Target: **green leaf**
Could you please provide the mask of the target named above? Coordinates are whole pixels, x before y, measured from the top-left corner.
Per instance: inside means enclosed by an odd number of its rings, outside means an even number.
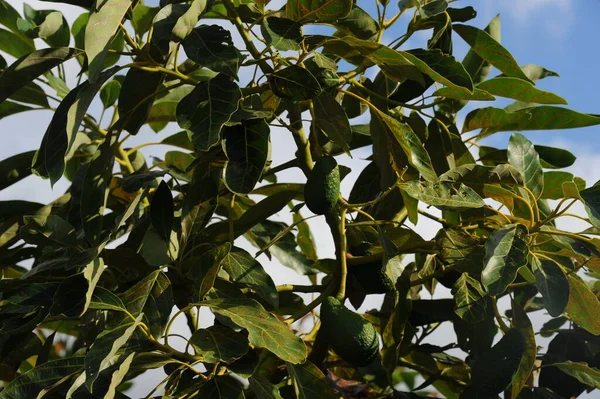
[[[0,104],[9,97],[27,84],[33,81],[34,79],[71,58],[82,54],[82,50],[64,47],[62,48],[52,48],[35,51],[20,58],[8,67],[0,76]]]
[[[161,142],[162,144],[174,146],[190,151],[195,150],[186,131],[181,131],[165,138]]]
[[[518,269],[527,264],[527,256],[529,249],[526,241],[527,229],[522,225],[511,224],[495,230],[491,233],[485,244],[485,251],[484,266],[481,277],[483,284],[489,295],[497,296],[503,293],[516,277]]]
[[[195,392],[199,398],[214,399],[244,399],[245,397],[242,387],[238,381],[228,376],[218,376],[211,379],[200,387],[200,389]]]
[[[471,370],[471,384],[462,395],[467,398],[472,397],[492,397],[503,391],[511,382],[520,365],[524,353],[526,349],[525,340],[520,330],[513,328],[504,335],[497,344],[480,355],[473,364]]]
[[[105,109],[107,109],[115,104],[119,96],[121,88],[121,83],[117,80],[111,80],[102,87],[100,91],[100,98]]]
[[[323,92],[317,97],[313,101],[315,115],[314,122],[317,128],[321,129],[329,139],[341,147],[345,152],[349,154],[350,150],[349,144],[352,139],[352,130],[345,111],[332,95],[327,92]]]
[[[552,317],[557,317],[561,315],[565,309],[569,301],[570,294],[569,283],[567,277],[559,265],[554,262],[544,259],[539,260],[534,256],[532,259],[532,267],[536,280],[536,286],[539,292],[541,293],[545,308]]]
[[[569,285],[569,300],[564,312],[576,323],[581,327],[595,335],[600,335],[600,320],[597,316],[600,312],[600,302],[594,293],[588,287],[584,281],[571,275],[568,275]]]
[[[526,81],[530,81],[508,50],[507,50],[487,32],[471,26],[458,24],[453,24],[453,30],[458,34],[471,46],[472,50],[485,60],[509,77],[514,77]]]
[[[597,368],[589,366],[587,363],[567,361],[566,362],[554,363],[551,366],[556,367],[566,374],[571,376],[575,378],[582,383],[588,386],[593,388],[600,389],[600,370]]]
[[[293,381],[296,394],[299,399],[336,399],[339,397],[334,394],[330,387],[327,379],[321,370],[312,363],[308,361],[302,364],[287,364],[288,372]]]
[[[144,322],[150,329],[150,333],[155,337],[160,337],[164,331],[173,307],[173,295],[170,281],[161,270],[156,270],[149,274],[120,296],[121,299],[129,313],[136,317],[143,313],[144,317]],[[125,316],[122,320],[131,320],[129,317]]]
[[[22,102],[30,104],[38,105],[42,107],[49,107],[48,100],[46,95],[42,88],[38,85],[34,83],[29,83],[22,88],[11,96],[10,99],[15,101]]]
[[[194,177],[190,186],[190,190],[185,195],[182,208],[181,227],[182,236],[184,244],[200,232],[208,223],[217,205],[218,195],[218,187],[212,179],[208,178],[198,178]]]
[[[0,103],[0,119],[19,113],[34,110],[36,109],[34,108],[17,103],[5,100],[4,102]]]
[[[89,309],[106,310],[111,310],[116,311],[125,312],[127,309],[119,297],[110,291],[100,286],[94,290],[92,295],[91,300],[89,304]]]
[[[266,165],[270,146],[270,127],[264,119],[256,119],[254,120],[244,120],[241,124],[224,128],[222,133],[223,137],[223,147],[228,160],[225,167],[225,183],[230,191],[237,194],[247,194],[251,192],[259,180]]]
[[[197,24],[199,20],[201,15],[206,11],[208,4],[208,0],[193,0],[188,9],[181,17],[179,17],[172,31],[173,35],[178,38],[182,40],[186,38],[193,30]]]
[[[238,86],[225,75],[220,74],[213,78],[196,86],[192,92],[182,99],[177,107],[177,121],[181,127],[187,130],[190,134],[195,147],[206,152],[219,142],[223,125],[230,120],[231,116],[238,108],[238,103],[241,97],[241,92]]]
[[[230,76],[237,79],[237,74],[241,60],[239,53],[234,45],[229,31],[217,25],[201,25],[193,30],[182,42],[183,47],[187,56],[199,65]]]
[[[586,206],[586,210],[588,214],[591,218],[600,219],[600,185],[597,184],[593,186],[579,192],[580,197],[582,198]]]
[[[30,175],[31,175],[31,165],[35,155],[35,151],[28,151],[30,152],[21,153],[10,157],[0,161],[0,191],[23,179]]]
[[[494,101],[496,98],[491,94],[475,86],[473,93],[468,93],[463,90],[449,87],[445,87],[435,91],[432,96],[446,97],[444,98],[452,99],[470,101]]]
[[[379,30],[379,24],[375,21],[371,15],[361,8],[355,5],[347,16],[338,20],[333,23],[338,30],[336,34],[340,36],[351,35],[360,39],[369,40],[374,40]]]
[[[482,133],[487,135],[503,131],[555,130],[560,129],[570,129],[591,126],[600,124],[600,117],[594,115],[581,113],[560,107],[548,106],[536,106],[538,107],[527,108],[514,112],[509,112],[495,108],[485,108],[473,111],[466,116],[463,132],[470,131],[479,128],[485,128]]]
[[[273,16],[264,19],[261,25],[261,31],[265,41],[279,51],[286,51],[290,50],[297,51],[301,49],[300,43],[303,37],[300,24],[287,18],[281,18]]]
[[[207,328],[198,330],[192,335],[189,341],[196,351],[196,353],[202,356],[204,361],[210,363],[215,363],[222,361],[226,363],[230,363],[246,354],[249,349],[247,338],[241,333],[237,332],[226,326],[215,325]]]
[[[18,19],[22,17],[20,15],[6,0],[0,0],[0,24],[5,26],[16,34],[20,34],[17,24]],[[22,33],[21,36],[25,37]]]
[[[404,183],[399,184],[400,189],[404,191],[411,197],[442,210],[454,210],[458,211],[473,208],[480,208],[485,206],[483,199],[472,189],[464,184],[442,183],[437,182],[431,183],[414,180]]]
[[[523,175],[525,187],[529,188],[536,198],[540,197],[544,189],[544,175],[538,154],[533,145],[525,136],[516,133],[510,136],[508,151],[508,162]]]
[[[585,182],[581,179],[576,177],[571,173],[559,171],[549,171],[544,173],[544,189],[541,198],[558,200],[564,198],[563,184],[568,183],[575,184],[578,190],[581,191],[585,189]]]
[[[206,306],[216,313],[229,318],[237,325],[248,330],[248,339],[251,344],[258,347],[265,348],[272,352],[281,359],[288,362],[296,364],[301,363],[306,359],[306,348],[302,340],[291,332],[286,324],[280,321],[273,315],[265,310],[259,303],[252,299],[242,298],[230,298],[226,299],[216,299],[202,302],[197,305],[202,306]]]
[[[146,122],[154,100],[153,94],[160,88],[164,78],[163,74],[131,68],[127,73],[122,85],[119,95],[118,108],[120,120],[123,128],[133,135],[137,134],[140,129]],[[152,99],[148,100],[149,96]]]
[[[62,358],[46,362],[39,366],[30,369],[13,380],[0,392],[0,399],[30,399],[34,398],[45,388],[55,383],[68,376],[75,374],[83,368],[84,364],[84,356],[74,356],[72,357]]]
[[[136,34],[143,36],[149,29],[152,24],[154,18],[159,11],[159,7],[149,7],[145,5],[143,1],[139,1],[135,7],[133,8],[131,22],[132,25]]]
[[[73,89],[63,100],[56,110],[43,138],[41,146],[35,158],[33,167],[37,174],[43,177],[48,177],[53,185],[63,176],[67,154],[69,153],[89,107],[104,82],[120,69],[116,67],[105,71],[99,76],[96,83],[85,82]]]
[[[407,79],[416,81],[425,86],[424,75],[446,86],[470,95],[474,88],[471,79],[466,71],[453,57],[436,50],[425,50],[412,53],[392,49],[377,43],[346,36],[340,39],[331,40],[328,44],[336,49],[335,54],[351,62],[353,54],[359,53],[361,61],[365,57],[381,68],[384,74],[392,80],[401,82]]]
[[[487,129],[502,129],[507,126],[513,126],[521,123],[525,123],[532,118],[531,114],[524,112],[508,112],[500,108],[488,107],[472,110],[465,118],[462,131],[464,133],[482,128],[487,132]]]
[[[250,388],[255,395],[257,399],[283,399],[280,393],[278,388],[274,385],[265,377],[255,374],[249,378],[249,382]]]
[[[107,197],[107,190],[111,179],[114,162],[113,148],[105,141],[102,146],[94,153],[94,157],[90,163],[84,166],[82,187],[79,196],[79,212],[85,233],[85,237],[88,242],[97,244],[100,242],[103,222],[103,217],[106,205]]]
[[[129,0],[97,0],[95,6],[91,11],[85,32],[85,51],[88,61],[89,81],[95,84],[105,66],[105,58],[108,52],[112,38],[116,35],[120,25],[131,3]]]
[[[344,0],[289,0],[286,5],[286,14],[289,19],[302,22],[315,21],[323,22],[334,21],[346,17],[350,12],[352,7],[352,3]]]
[[[29,40],[27,40],[18,35],[3,29],[0,29],[0,50],[16,58],[22,57],[30,53],[35,50],[33,43]]]
[[[462,319],[466,322],[472,324],[481,321],[485,318],[487,310],[487,301],[485,297],[486,295],[478,281],[470,277],[468,273],[463,273],[459,279],[454,284],[452,288],[452,294],[454,297],[454,312]]]
[[[148,116],[148,122],[151,128],[156,132],[158,132],[165,128],[169,122],[176,121],[176,112],[177,106],[181,100],[193,90],[194,86],[183,86],[170,90],[165,96],[158,99],[153,104]]]
[[[63,219],[56,215],[37,215],[33,216],[23,216],[24,224],[20,231],[21,238],[31,244],[42,245],[75,246],[77,242],[76,232],[72,225]]]
[[[202,253],[198,258],[193,258],[188,262],[192,265],[188,269],[187,276],[198,288],[198,296],[199,300],[203,300],[206,295],[214,285],[217,276],[221,269],[222,263],[231,250],[231,244],[228,242]],[[183,267],[187,266],[187,261]]]
[[[517,398],[522,388],[526,386],[535,365],[537,353],[537,348],[535,334],[530,320],[526,312],[514,301],[512,301],[513,318],[515,326],[521,333],[524,339],[525,349],[517,371],[512,380],[511,398]]]
[[[275,308],[277,308],[279,303],[277,288],[271,278],[260,263],[246,251],[240,248],[234,247],[224,258],[221,265],[235,283],[243,287],[249,288],[257,292],[261,297]]]
[[[322,90],[321,86],[315,76],[309,70],[297,65],[293,65],[277,71],[269,76],[269,84],[274,94],[281,98],[296,101],[308,100],[317,96]]]
[[[558,148],[543,146],[539,145],[535,145],[536,150],[540,156],[541,162],[543,167],[552,169],[565,168],[571,166],[575,162],[576,158],[572,153],[566,150]]]
[[[430,157],[419,138],[408,124],[404,124],[384,113],[377,110],[375,114],[381,123],[385,133],[389,138],[394,137],[408,158],[408,162],[417,169],[428,182],[433,182],[437,181],[437,175],[433,167]],[[404,165],[400,165],[399,170]]]
[[[532,84],[526,81],[517,78],[505,77],[498,77],[483,82],[476,87],[496,96],[511,98],[516,100],[530,103],[547,104],[567,104],[566,100],[556,94],[538,89]]]
[[[510,165],[506,164],[501,164],[494,167],[485,166],[477,164],[464,164],[453,169],[443,174],[439,178],[440,182],[461,182],[471,187],[483,184],[492,184],[523,185],[523,180],[522,175],[517,169]]]
[[[150,214],[152,225],[160,237],[166,242],[170,241],[171,232],[173,228],[174,214],[174,207],[173,198],[169,187],[163,179],[155,191],[150,204]]]
[[[137,328],[142,322],[143,314],[139,314],[135,320],[130,320],[112,329],[107,329],[101,332],[96,338],[85,358],[85,371],[86,373],[85,384],[90,393],[94,393],[94,384],[102,371],[111,367],[120,356],[118,353],[121,348],[125,346],[134,333]]]

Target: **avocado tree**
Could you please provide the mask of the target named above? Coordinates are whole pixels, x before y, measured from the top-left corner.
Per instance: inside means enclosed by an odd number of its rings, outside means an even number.
[[[359,6],[348,0],[290,0],[277,10],[263,0],[162,0],[158,8],[136,0],[63,0],[86,9],[70,26],[59,11],[24,9],[23,15],[0,0],[0,118],[41,109],[54,111],[38,149],[0,161],[0,190],[34,173],[52,184],[67,178],[71,187],[50,204],[35,203],[35,197],[0,202],[0,398],[128,398],[132,378],[157,368],[168,376],[145,391],[148,398],[418,398],[434,393],[450,398],[569,398],[600,387],[600,239],[600,187],[559,169],[570,166],[576,158],[565,150],[532,144],[522,133],[512,133],[505,148],[486,147],[479,141],[495,133],[574,128],[600,124],[600,117],[567,109],[562,97],[535,87],[538,80],[558,75],[538,65],[521,66],[500,43],[500,19],[495,17],[484,30],[468,23],[477,14],[472,7],[457,8],[448,0],[372,0]],[[311,218],[323,218],[330,229],[336,259],[319,259],[311,230]],[[276,285],[257,258],[263,253],[276,260],[282,270],[306,276],[311,283]],[[368,162],[349,193],[339,189],[348,172],[338,154],[368,153]],[[296,145],[294,158],[277,165],[271,163],[270,132],[277,128]],[[128,146],[130,137],[169,127],[181,130],[159,142]],[[589,229],[576,233],[560,229],[556,219],[576,216],[589,224]],[[439,230],[433,239],[424,239],[410,227],[431,218]],[[356,311],[370,294],[385,294],[381,306],[361,314]],[[140,149],[157,144],[173,147],[160,158],[146,159]],[[461,62],[452,56],[454,40],[466,41],[470,49]],[[421,48],[404,48],[415,33],[430,35]],[[283,181],[281,172],[296,168],[306,177],[300,181]],[[430,299],[439,284],[451,290],[452,298]],[[431,342],[431,334],[446,324],[455,332]],[[584,203],[587,216],[568,213],[576,202]],[[209,327],[198,316],[201,308],[215,316]],[[186,320],[188,332],[172,328],[177,318]],[[470,100],[483,107],[461,113]],[[240,247],[242,240],[257,248],[251,252]],[[539,337],[551,337],[550,345],[540,345]]]

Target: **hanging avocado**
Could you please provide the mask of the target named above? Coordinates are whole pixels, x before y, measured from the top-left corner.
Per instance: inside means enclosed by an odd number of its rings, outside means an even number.
[[[333,297],[327,297],[321,306],[321,316],[322,328],[329,343],[334,352],[342,359],[351,364],[359,367],[368,365],[374,360],[378,353],[379,349],[379,342],[375,328],[368,321],[358,314],[353,312],[344,306],[340,301]]]
[[[340,188],[340,174],[338,165],[335,159],[330,156],[325,156],[318,159],[309,175],[304,191],[305,202],[308,207],[313,213],[321,215],[328,214],[335,208],[339,196]]]

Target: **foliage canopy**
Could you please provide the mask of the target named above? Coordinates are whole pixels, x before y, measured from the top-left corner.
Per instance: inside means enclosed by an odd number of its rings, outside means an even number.
[[[495,17],[484,30],[468,24],[477,14],[472,7],[456,8],[446,0],[400,0],[398,6],[381,0],[360,6],[348,0],[289,0],[279,10],[260,0],[162,0],[158,8],[136,0],[62,0],[87,9],[70,26],[59,11],[25,8],[22,15],[0,0],[0,118],[46,108],[55,112],[38,149],[0,161],[0,190],[34,173],[54,184],[65,176],[72,184],[66,193],[47,205],[25,200],[0,201],[0,379],[4,384],[0,398],[126,398],[131,379],[151,369],[164,369],[164,398],[415,398],[436,391],[448,398],[554,398],[569,397],[600,387],[600,285],[600,188],[562,170],[576,160],[565,150],[532,144],[522,133],[513,133],[505,149],[480,145],[478,141],[495,133],[574,128],[600,124],[600,117],[564,108],[565,99],[536,87],[537,81],[558,75],[538,65],[521,66],[500,42],[500,19]],[[147,125],[158,133],[171,123],[182,130],[157,143],[174,147],[161,158],[146,159],[140,150],[154,141],[130,149],[126,141]],[[306,215],[305,196],[310,207],[328,222],[337,258],[319,259]],[[369,152],[368,162],[350,193],[339,192],[339,182],[349,171],[332,157],[359,149]],[[263,252],[313,283],[308,285],[276,285],[256,257]],[[280,165],[271,165],[270,131],[274,126],[286,129],[297,147],[296,157]],[[561,230],[556,223],[577,201],[586,205],[588,229],[578,233]],[[190,331],[184,349],[174,347],[173,320],[184,314]],[[429,217],[440,225],[436,237],[427,241],[408,226]],[[457,336],[441,346],[427,340],[440,325],[451,324]],[[355,310],[370,293],[385,294],[382,306],[360,316]],[[310,183],[280,181],[279,172],[299,167]],[[424,48],[404,49],[408,40],[422,30],[431,35]],[[199,308],[208,308],[215,316],[214,325],[199,329]],[[453,41],[464,40],[470,49],[461,62],[452,55]],[[452,290],[452,299],[425,299],[440,284]],[[65,64],[80,66],[76,85],[69,88]],[[530,320],[535,311],[547,318],[538,332]],[[539,354],[536,337],[553,337],[549,346]],[[243,237],[259,250],[253,255],[238,245]],[[293,223],[283,223],[275,216],[285,210],[293,215]],[[406,32],[390,42],[382,41],[386,32]],[[406,27],[399,27],[402,13],[412,15]],[[331,35],[314,27],[322,24],[335,28]],[[316,309],[325,301],[323,324]],[[503,98],[511,101],[503,108],[493,101]],[[498,301],[508,304],[506,312],[499,310]],[[432,216],[429,206],[442,212]]]

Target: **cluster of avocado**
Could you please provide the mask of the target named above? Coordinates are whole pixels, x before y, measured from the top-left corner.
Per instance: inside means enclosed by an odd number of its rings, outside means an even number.
[[[327,341],[332,349],[341,359],[355,366],[367,366],[378,356],[379,342],[376,331],[372,324],[360,315],[346,308],[344,304],[334,297],[327,297],[321,305],[321,327]],[[319,215],[330,215],[336,208],[338,201],[340,189],[340,172],[336,160],[330,156],[325,156],[318,159],[308,177],[304,192],[305,203],[312,212]],[[391,280],[385,275],[385,269],[379,263],[379,267],[369,265],[350,271],[363,283],[366,291],[379,292],[389,292]]]

